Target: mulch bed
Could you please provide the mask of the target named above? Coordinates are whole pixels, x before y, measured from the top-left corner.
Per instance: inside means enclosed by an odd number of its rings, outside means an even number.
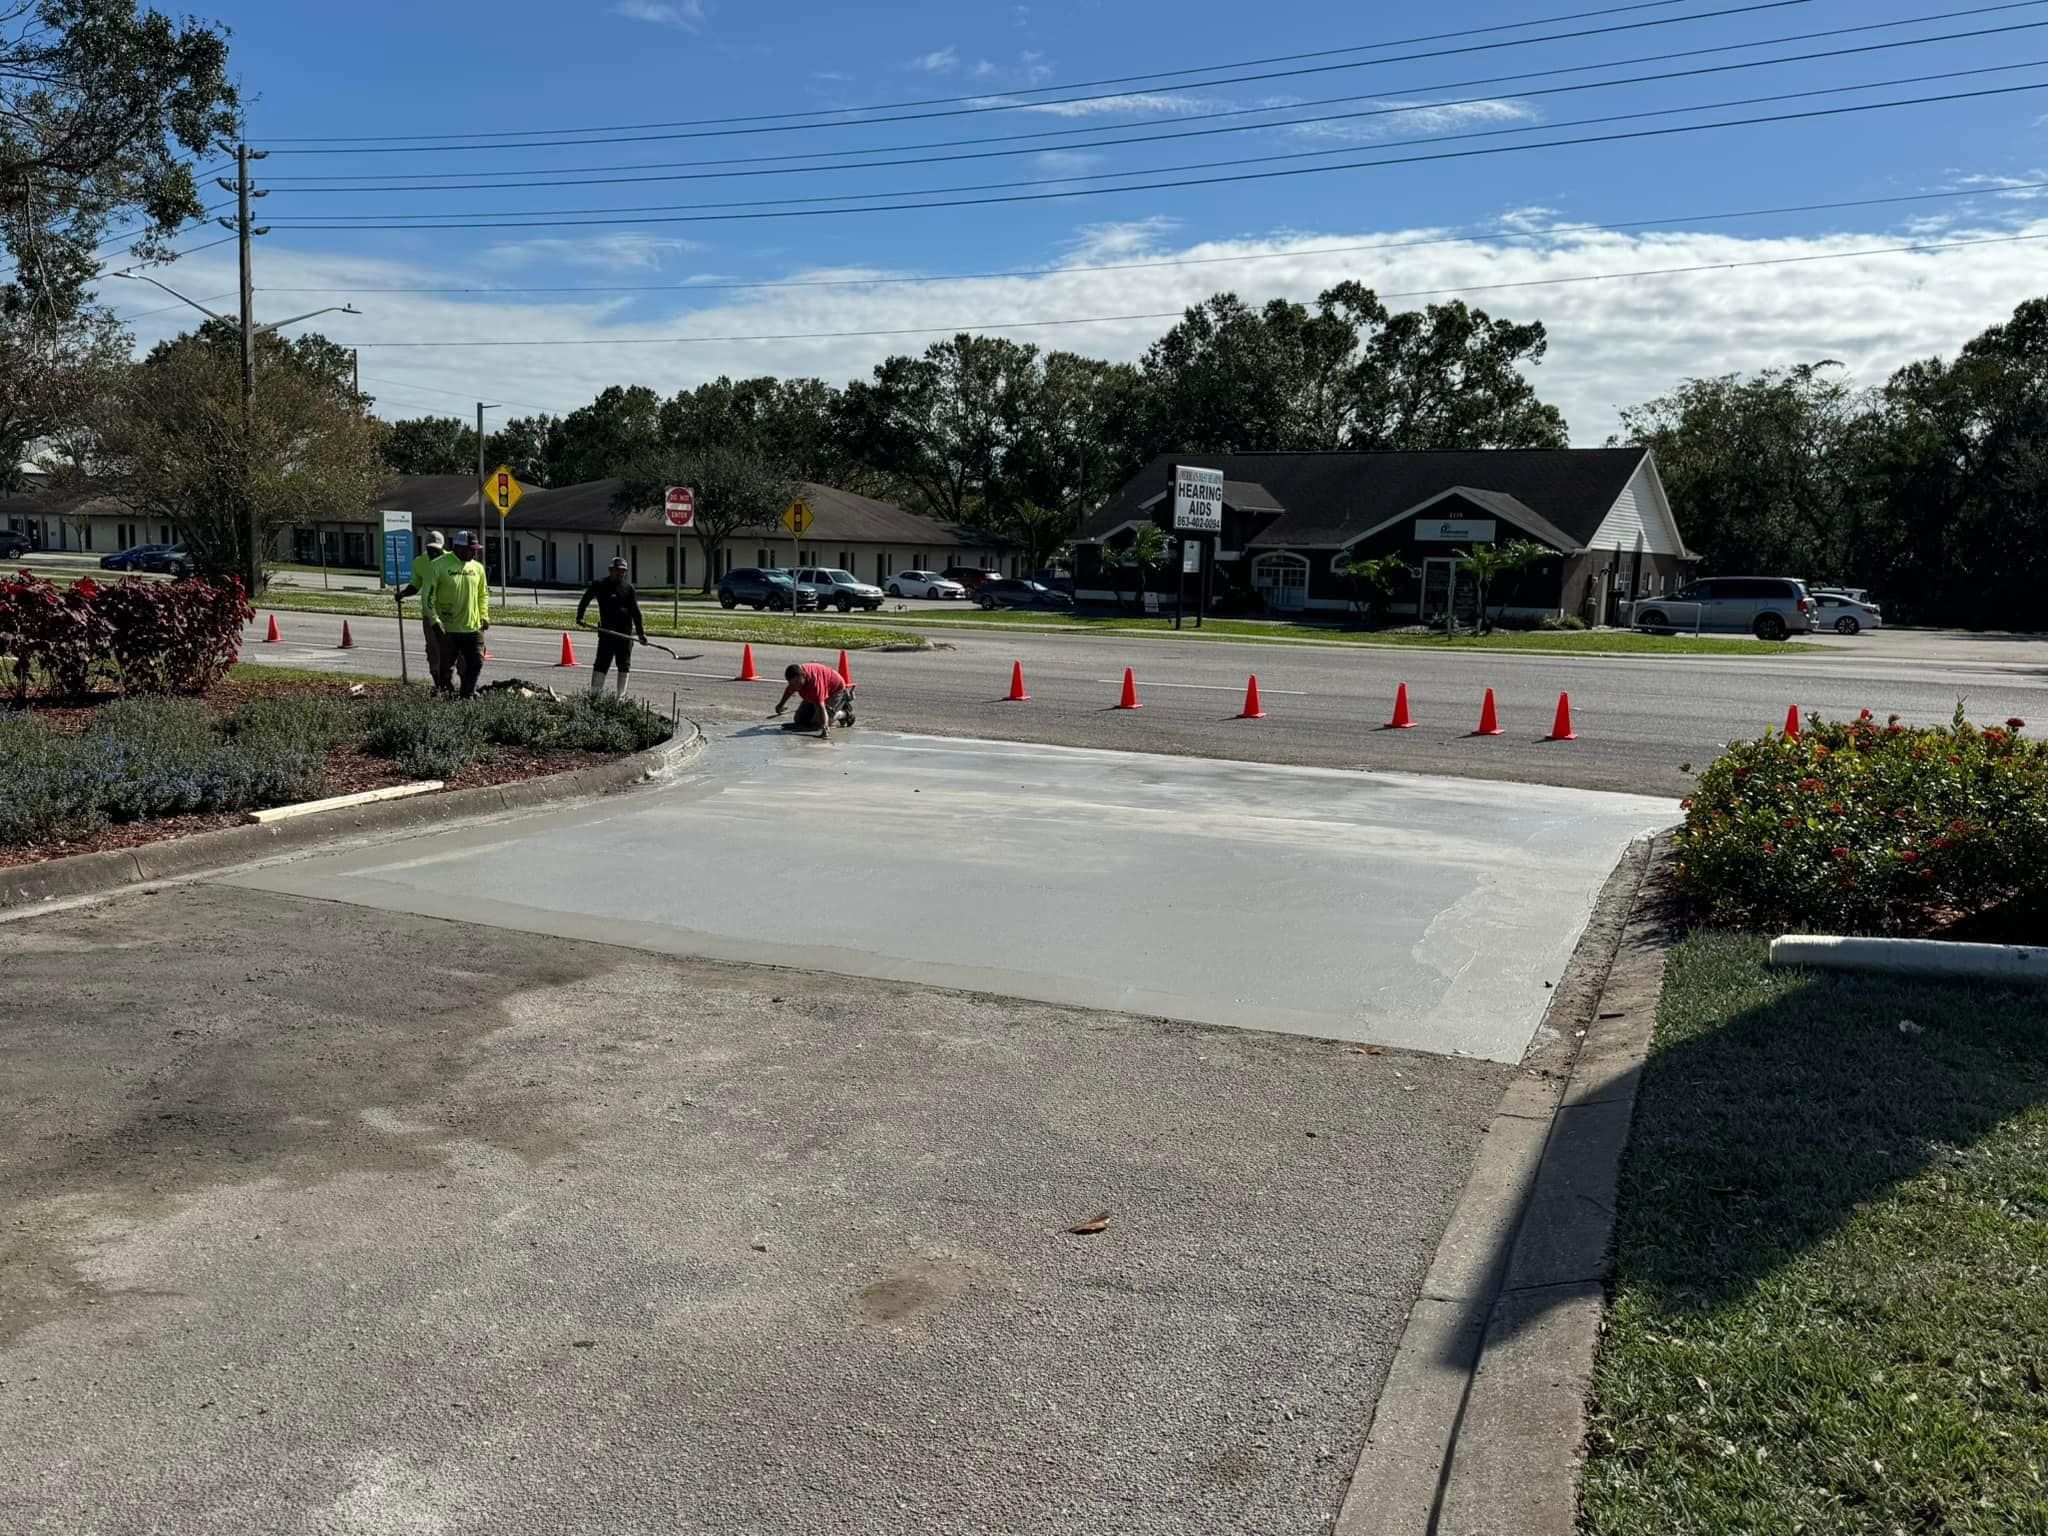
[[[136,847],[160,841],[245,824],[248,818],[241,812],[217,812],[109,825],[88,837],[66,842],[0,848],[0,867],[12,867],[73,855]],[[444,790],[470,789],[569,772],[608,760],[606,754],[499,747],[445,783]],[[324,798],[395,786],[410,781],[388,761],[347,745],[328,755]],[[217,715],[226,715],[257,698],[318,694],[347,696],[355,685],[294,680],[237,680],[220,683],[203,700]],[[57,731],[70,735],[82,731],[95,711],[118,695],[110,693],[76,703],[47,706],[31,701],[36,716]],[[397,686],[372,682],[367,687]]]

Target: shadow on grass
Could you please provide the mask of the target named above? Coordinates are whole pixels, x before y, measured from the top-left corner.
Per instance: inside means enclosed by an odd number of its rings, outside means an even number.
[[[1659,1040],[1644,1069],[1621,1189],[1615,1282],[1645,1294],[1667,1312],[1704,1312],[1747,1297],[1758,1284],[1835,1233],[1849,1216],[1935,1165],[1960,1155],[2018,1114],[2048,1102],[2048,991],[2032,988],[1774,972],[1762,968],[1762,942],[1702,935],[1673,953],[1660,1015]]]

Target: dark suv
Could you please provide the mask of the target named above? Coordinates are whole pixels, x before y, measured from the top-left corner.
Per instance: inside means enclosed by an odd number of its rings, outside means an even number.
[[[14,559],[31,552],[33,547],[27,535],[15,530],[0,529],[0,559]]]
[[[984,610],[1013,609],[1070,610],[1073,606],[1072,599],[1037,582],[1018,578],[995,578],[986,582],[973,593],[973,598]]]
[[[734,568],[719,581],[718,596],[722,608],[732,609],[745,602],[757,611],[765,609],[783,611],[791,608],[792,598],[798,611],[814,610],[817,605],[816,595],[810,589],[796,586],[789,571],[781,569],[757,568]]]

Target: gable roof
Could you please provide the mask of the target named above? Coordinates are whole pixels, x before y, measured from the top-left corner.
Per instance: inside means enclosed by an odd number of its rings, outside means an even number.
[[[1178,463],[1222,470],[1227,481],[1259,486],[1285,511],[1255,535],[1259,545],[1338,548],[1456,486],[1502,495],[1556,531],[1570,548],[1585,547],[1649,451],[1637,447],[1365,453],[1162,454],[1126,483],[1083,529],[1082,539],[1095,539],[1145,514]]]
[[[1227,506],[1246,512],[1279,512],[1285,509],[1262,483],[1226,479],[1223,486],[1223,500]],[[1169,493],[1163,488],[1142,503],[1147,507],[1155,505]],[[1174,459],[1176,463],[1187,463],[1185,456]]]
[[[992,546],[992,541],[967,529],[949,526],[882,501],[821,484],[800,481],[796,492],[811,507],[815,522],[805,541],[822,547],[838,541],[903,545],[906,555],[918,549]],[[510,527],[555,532],[650,534],[665,533],[670,529],[660,506],[620,509],[616,501],[622,482],[614,477],[561,487],[528,491],[509,518]]]

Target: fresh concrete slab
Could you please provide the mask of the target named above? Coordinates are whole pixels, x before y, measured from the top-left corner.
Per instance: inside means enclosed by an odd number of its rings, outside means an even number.
[[[652,950],[966,989],[1052,1002],[1514,1061],[1526,1048],[1604,881],[1629,841],[1676,818],[1670,800],[1567,789],[1258,765],[1030,745],[847,732],[828,743],[757,727],[720,738],[684,782],[633,799],[250,871],[231,878],[241,886]]]
[[[550,1536],[760,1532],[1177,1536],[1329,1530],[1406,1315],[1508,1068],[833,977],[686,960],[198,883],[0,925],[10,1000],[0,1027],[0,1531],[208,1536],[394,1532]],[[1101,1209],[1111,1214],[1097,1236],[1065,1231]]]

